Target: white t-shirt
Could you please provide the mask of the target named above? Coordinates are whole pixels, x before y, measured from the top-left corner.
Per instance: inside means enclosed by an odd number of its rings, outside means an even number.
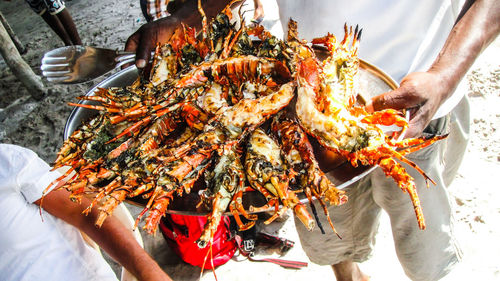
[[[363,30],[359,50],[359,57],[378,67],[399,82],[408,74],[415,71],[426,71],[434,61],[441,49],[463,5],[464,0],[422,0],[418,1],[410,0],[386,0],[382,1],[362,0],[277,0],[281,21],[285,35],[287,31],[287,25],[290,18],[298,22],[299,37],[308,40],[326,35],[329,31],[341,40],[344,35],[343,27],[345,22],[349,25],[359,25]],[[433,118],[438,118],[445,115],[455,107],[466,92],[465,84],[463,80],[457,90],[439,109]]]
[[[15,145],[0,144],[0,225],[2,229],[0,233],[0,281],[19,280],[117,280],[116,276],[110,267],[100,254],[85,243],[78,229],[53,216],[42,210],[43,221],[40,215],[38,206],[32,203],[40,198],[44,189],[61,174],[57,172],[49,172],[50,167],[32,151]]]

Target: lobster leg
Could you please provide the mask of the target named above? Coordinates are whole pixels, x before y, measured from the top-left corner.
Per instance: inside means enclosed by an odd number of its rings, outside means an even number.
[[[111,193],[112,191],[120,186],[121,186],[121,177],[117,177],[97,194],[94,199],[91,203],[83,212],[83,214],[88,215],[95,204],[96,204],[103,198],[107,195]]]
[[[68,105],[72,106],[79,107],[96,110],[101,111],[106,111],[112,113],[121,113],[122,111],[122,110],[118,108],[106,107],[97,105],[93,105],[83,104],[73,103],[69,102]]]
[[[375,151],[371,151],[364,149],[348,155],[351,162],[357,158],[363,163],[373,165],[378,164],[387,177],[392,177],[399,187],[404,191],[409,193],[415,212],[420,229],[425,229],[425,221],[413,177],[411,177],[403,166],[393,159],[396,158],[416,169],[424,176],[427,181],[431,179],[414,163],[404,157],[389,147],[382,146]],[[372,162],[367,162],[367,159],[363,159],[366,157]]]
[[[404,135],[408,128],[408,124],[407,120],[403,117],[401,112],[393,109],[384,109],[386,110],[377,111],[371,114],[364,117],[361,121],[368,124],[377,124],[387,126],[396,125],[402,128],[398,133],[398,135]]]
[[[433,137],[429,139],[416,138],[410,139],[406,139],[402,141],[398,142],[395,142],[393,145],[396,147],[402,147],[403,149],[397,151],[402,155],[406,155],[408,154],[424,148],[432,144],[437,141],[441,140],[447,137],[449,135],[445,134],[447,135],[437,136]]]
[[[111,197],[99,208],[100,211],[97,219],[95,225],[99,227],[100,227],[106,218],[110,215],[111,215],[114,210],[120,203],[124,201],[129,191],[130,190],[122,188],[124,189],[118,189],[114,190],[109,196]]]
[[[149,213],[149,215],[146,221],[144,228],[149,234],[153,234],[155,233],[160,220],[164,215],[172,198],[172,197],[171,193],[165,193],[155,200]]]
[[[393,159],[388,157],[381,160],[379,165],[387,176],[391,176],[402,190],[408,192],[412,202],[417,219],[418,224],[420,229],[426,229],[425,221],[419,198],[413,178],[409,175],[403,167]]]
[[[243,207],[242,202],[242,198],[243,190],[242,192],[241,190],[236,192],[231,201],[229,208],[234,217],[236,222],[238,226],[241,231],[249,229],[255,225],[255,220],[257,220],[257,215],[251,214],[249,214]],[[244,224],[240,218],[240,214],[242,214],[247,220],[251,221],[245,224]]]

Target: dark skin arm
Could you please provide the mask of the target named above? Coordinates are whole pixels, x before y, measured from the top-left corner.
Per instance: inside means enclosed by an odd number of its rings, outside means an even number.
[[[150,58],[151,51],[153,51],[157,44],[163,44],[168,42],[176,28],[180,26],[181,22],[191,27],[195,27],[197,31],[201,30],[201,16],[198,10],[198,0],[187,0],[173,10],[171,16],[147,23],[142,26],[128,38],[125,47],[125,51],[136,52],[136,59],[135,63],[138,68],[144,68]],[[202,6],[207,18],[208,22],[227,6],[229,1],[207,0],[202,2]]]
[[[403,79],[399,88],[393,91],[385,93],[373,98],[367,105],[368,110],[379,110],[389,108],[400,109],[410,109],[411,115],[407,137],[416,137],[421,135],[426,126],[430,123],[431,119],[444,101],[451,96],[460,81],[465,75],[476,59],[481,53],[498,35],[500,31],[500,1],[494,0],[466,1],[460,18],[451,31],[444,46],[435,61],[427,71],[410,73]]]
[[[406,137],[415,137],[420,135],[429,123],[439,107],[453,92],[481,52],[495,39],[500,30],[500,1],[488,0],[480,0],[478,1],[467,1],[458,21],[448,37],[445,45],[431,67],[425,72],[414,72],[404,78],[399,88],[373,98],[367,105],[368,110],[379,110],[387,108],[402,109],[411,109],[411,119]],[[158,42],[166,42],[171,35],[174,28],[180,23],[181,15],[192,15],[183,22],[190,25],[199,26],[201,21],[198,13],[185,12],[177,14],[169,22],[167,17],[164,22],[152,23],[145,25],[130,37],[126,46],[126,50],[137,51],[138,57],[136,65],[143,68],[145,61],[140,58],[148,58],[149,54],[140,50],[150,50]],[[138,38],[152,38],[147,42],[142,42]],[[194,10],[193,6],[187,6],[180,8],[178,12],[183,8]],[[223,3],[215,10],[221,10],[227,3]],[[208,17],[215,15],[210,14],[206,11]],[[203,7],[212,5],[206,3]]]
[[[93,208],[91,213],[87,216],[83,215],[82,211],[90,204],[90,200],[83,198],[81,204],[74,203],[69,200],[69,192],[63,189],[51,192],[44,198],[43,207],[46,211],[55,216],[76,227],[86,234],[98,244],[103,250],[140,280],[159,280],[170,281],[172,280],[146,252],[137,242],[133,236],[120,221],[112,216],[108,217],[99,229],[94,224],[98,215],[98,208]],[[40,199],[34,203],[40,206]]]

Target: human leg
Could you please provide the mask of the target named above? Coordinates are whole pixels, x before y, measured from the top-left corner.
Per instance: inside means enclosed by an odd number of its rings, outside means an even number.
[[[347,260],[331,266],[334,272],[337,281],[367,281],[370,279],[368,275],[364,274],[360,269],[357,263],[356,263],[351,260]]]
[[[42,16],[52,29],[63,41],[67,46],[72,45],[81,45],[82,43],[75,24],[69,12],[66,8],[63,0],[43,0],[46,8],[46,12]]]
[[[56,15],[60,22],[63,24],[65,31],[68,35],[71,41],[71,45],[82,45],[82,42],[78,32],[75,24],[68,10],[66,8],[64,9],[58,13]]]
[[[303,249],[311,261],[317,264],[326,265],[332,265],[332,268],[338,280],[366,280],[367,276],[360,270],[356,263],[366,261],[371,253],[374,245],[376,232],[378,228],[378,220],[381,211],[380,207],[376,205],[372,198],[371,189],[371,180],[367,177],[358,182],[344,189],[349,197],[348,202],[341,206],[333,206],[329,207],[330,216],[337,231],[342,238],[340,240],[330,228],[327,220],[318,207],[317,203],[315,204],[318,211],[319,220],[325,231],[323,235],[318,227],[309,233],[296,218],[296,226]]]
[[[448,273],[454,265],[460,260],[461,254],[453,234],[453,217],[450,200],[443,177],[445,169],[443,156],[446,148],[455,145],[444,140],[407,156],[407,158],[415,163],[427,173],[436,183],[427,188],[424,178],[414,169],[404,164],[405,169],[415,180],[427,227],[424,231],[419,229],[412,204],[408,194],[401,191],[391,178],[387,178],[379,168],[371,174],[373,186],[373,197],[376,203],[382,207],[388,214],[390,218],[397,256],[407,276],[414,280],[438,280]],[[439,135],[446,133],[449,123],[449,116],[431,122],[430,126],[426,129],[428,133]]]
[[[70,37],[66,31],[58,17],[54,15],[52,15],[46,11],[41,15],[42,18],[57,35],[59,36],[66,46],[72,45],[72,42]]]
[[[35,13],[41,16],[41,17],[47,24],[61,39],[66,45],[71,45],[71,40],[69,36],[66,32],[59,19],[48,11],[47,4],[42,0],[25,0],[25,1]]]

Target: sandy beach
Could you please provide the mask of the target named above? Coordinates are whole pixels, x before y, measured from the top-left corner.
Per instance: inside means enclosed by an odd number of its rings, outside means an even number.
[[[463,260],[445,280],[500,280],[500,263],[496,260],[500,249],[500,188],[500,110],[500,38],[496,39],[479,58],[467,75],[469,90],[468,95],[471,105],[471,136],[465,158],[454,181],[449,189],[454,198],[457,236],[464,252]],[[41,101],[34,100],[12,73],[4,61],[0,58],[0,142],[20,145],[32,149],[48,162],[54,161],[57,150],[63,142],[64,125],[72,109],[67,103],[76,101],[76,97],[82,95],[109,75],[87,83],[76,85],[53,85],[46,82],[48,93]],[[78,29],[84,45],[117,49],[122,49],[128,36],[145,23],[137,0],[109,1],[72,0],[66,3]],[[293,220],[290,216],[267,227],[264,231],[295,241],[295,246],[282,258],[309,262],[309,266],[297,270],[285,269],[275,264],[250,261],[237,257],[216,269],[217,280],[336,280],[329,266],[321,266],[310,263],[301,248]],[[41,75],[40,66],[43,53],[64,45],[38,15],[34,14],[24,1],[0,1],[0,10],[28,51],[23,57],[37,75]],[[376,247],[372,258],[359,266],[374,280],[408,280],[400,266],[395,253],[388,218],[384,215],[381,221]],[[199,280],[201,269],[185,264],[169,249],[161,235],[152,236],[142,233],[146,249],[174,280]],[[280,29],[275,1],[265,1],[266,18],[263,23],[270,28]],[[200,280],[215,280],[212,271],[206,271]],[[138,207],[127,205],[133,215],[141,211]],[[114,264],[117,274],[121,268]]]

